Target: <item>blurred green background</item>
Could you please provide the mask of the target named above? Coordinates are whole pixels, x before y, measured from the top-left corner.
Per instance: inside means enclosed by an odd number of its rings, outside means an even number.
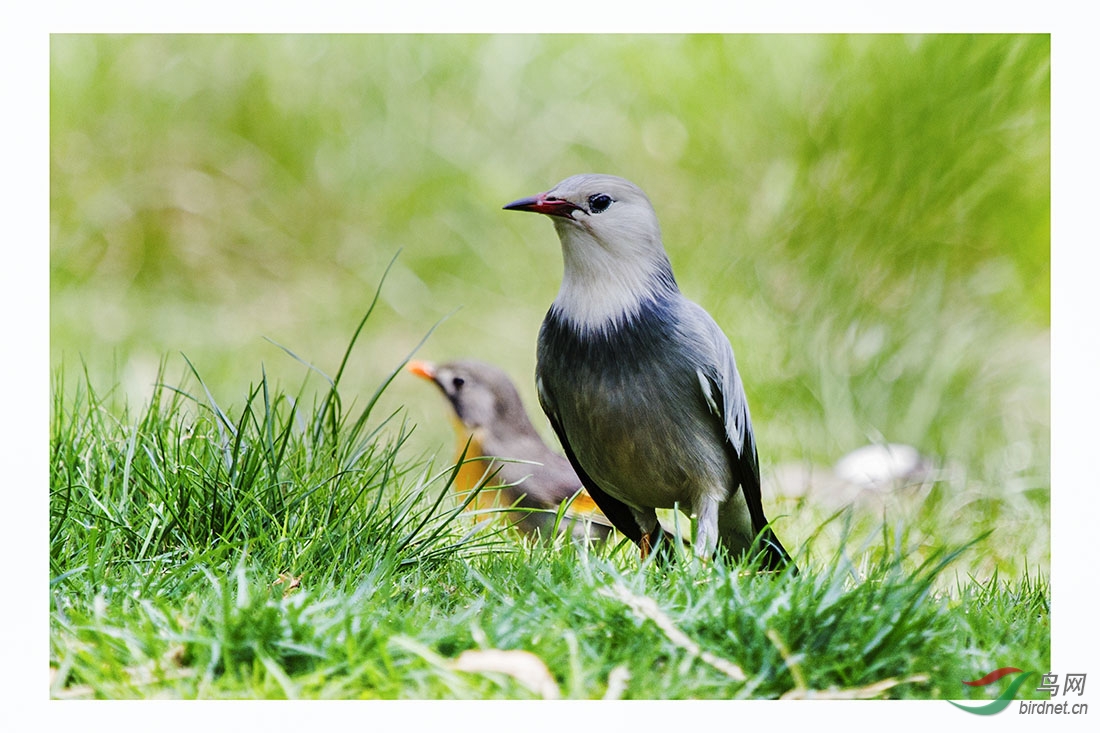
[[[450,314],[417,355],[435,361],[470,356],[497,363],[514,375],[537,425],[549,435],[534,398],[533,373],[536,331],[561,279],[560,245],[547,220],[501,211],[504,203],[548,188],[567,175],[589,171],[619,174],[639,184],[654,201],[680,287],[709,310],[730,336],[749,396],[764,470],[792,462],[827,465],[868,441],[912,443],[946,472],[908,511],[930,542],[971,538],[982,529],[995,529],[987,564],[1011,570],[1049,563],[1050,36],[540,36],[392,35],[322,36],[53,36],[51,41],[51,363],[71,384],[83,361],[96,384],[136,403],[150,393],[160,360],[167,358],[167,382],[185,384],[185,352],[221,404],[240,404],[263,368],[288,390],[295,392],[307,373],[269,338],[332,374],[390,259],[401,251],[349,365],[344,394],[369,393],[442,316]],[[416,424],[413,449],[430,455],[451,440],[442,399],[419,380],[402,374],[383,398],[382,415],[403,407]]]

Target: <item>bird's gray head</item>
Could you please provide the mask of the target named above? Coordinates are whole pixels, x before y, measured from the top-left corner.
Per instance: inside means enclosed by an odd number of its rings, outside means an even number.
[[[565,179],[547,192],[512,202],[505,209],[546,214],[552,218],[561,242],[565,267],[561,289],[553,307],[578,327],[593,329],[605,328],[632,315],[645,299],[676,288],[670,265],[662,243],[659,225],[653,207],[644,192],[631,182],[619,177],[600,174],[582,174]]]
[[[506,374],[498,368],[485,363],[469,360],[461,360],[438,365],[420,361],[411,361],[406,367],[411,373],[434,382],[449,400],[459,420],[470,430],[497,426],[513,431],[522,430],[529,422],[517,390]]]

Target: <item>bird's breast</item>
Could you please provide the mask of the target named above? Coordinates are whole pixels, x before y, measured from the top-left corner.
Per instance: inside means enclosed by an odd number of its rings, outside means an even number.
[[[538,375],[565,437],[584,471],[607,492],[634,506],[692,505],[702,493],[724,496],[729,484],[730,469],[723,444],[724,432],[705,404],[696,374],[698,352],[679,324],[674,303],[648,302],[633,319],[598,331],[577,329],[550,310],[539,336]]]

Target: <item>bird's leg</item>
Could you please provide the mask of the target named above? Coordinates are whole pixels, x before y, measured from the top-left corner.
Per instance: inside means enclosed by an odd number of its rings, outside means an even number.
[[[714,497],[704,495],[696,506],[694,511],[696,524],[694,547],[695,554],[702,558],[709,558],[713,555],[717,545],[718,535],[718,517],[719,501]]]
[[[657,537],[659,530],[659,524],[657,516],[655,512],[652,508],[646,508],[642,509],[632,508],[631,510],[641,530],[641,536],[638,542],[642,561],[646,559],[653,549],[653,544]]]
[[[732,557],[737,557],[751,551],[755,534],[750,511],[740,488],[736,494],[731,495],[719,509],[718,523],[717,527],[723,549]]]

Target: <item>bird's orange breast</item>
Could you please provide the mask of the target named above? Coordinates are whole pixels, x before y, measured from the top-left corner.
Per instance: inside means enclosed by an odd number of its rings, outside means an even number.
[[[454,463],[462,462],[458,469],[452,488],[463,498],[484,482],[493,473],[493,461],[486,456],[477,430],[469,431],[459,420],[455,419],[454,423],[458,441],[458,448]],[[486,485],[479,493],[473,503],[474,507],[481,510],[510,505],[499,488],[492,488],[495,482]],[[486,517],[475,513],[475,521],[480,521]]]

